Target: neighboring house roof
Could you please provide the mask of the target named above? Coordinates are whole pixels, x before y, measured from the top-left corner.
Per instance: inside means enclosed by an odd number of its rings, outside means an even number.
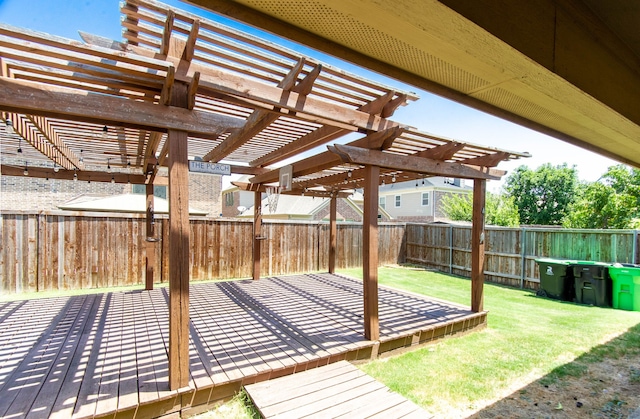
[[[57,207],[64,210],[79,211],[94,211],[115,212],[142,213],[146,213],[146,196],[143,194],[121,194],[119,195],[100,196],[96,195],[81,195],[70,200]],[[154,196],[154,213],[168,213],[168,200]],[[190,215],[207,215],[208,212],[189,207],[189,211]]]
[[[321,210],[324,206],[328,205],[330,200],[327,198],[315,198],[306,196],[286,195],[280,195],[276,207],[276,211],[272,213],[269,208],[268,199],[266,198],[262,200],[262,210],[263,216],[278,218],[309,218]],[[253,217],[253,205],[238,216],[240,217]]]
[[[251,175],[243,175],[237,179],[233,180],[234,182],[249,183],[249,178],[250,180],[253,176]],[[232,184],[231,184],[220,192],[223,194],[226,192],[241,190],[236,186]],[[248,191],[245,192],[249,193],[253,193],[254,192]]]
[[[473,190],[472,186],[466,184],[463,180],[443,177],[431,177],[421,180],[416,180],[400,182],[382,185],[380,187],[379,194],[388,194],[397,193],[403,191],[413,191],[416,187],[416,181],[419,189],[438,189],[454,191],[456,190],[462,192],[469,192]]]
[[[268,198],[262,199],[262,208],[263,218],[294,219],[314,219],[315,215],[321,212],[330,204],[330,198],[315,198],[306,196],[286,195],[280,195],[277,202],[276,211],[272,213],[269,211]],[[363,217],[363,211],[362,207],[363,195],[360,193],[355,193],[349,197],[345,198],[345,202],[349,205],[358,213]],[[254,207],[252,206],[237,216],[248,218],[253,216]],[[392,218],[385,210],[379,207],[379,211],[388,219]]]
[[[356,190],[349,198],[350,201],[357,206],[359,210],[363,213],[362,209],[364,205],[364,197],[363,193]],[[378,212],[383,215],[386,220],[393,220],[393,218],[389,212],[384,208],[378,205]]]

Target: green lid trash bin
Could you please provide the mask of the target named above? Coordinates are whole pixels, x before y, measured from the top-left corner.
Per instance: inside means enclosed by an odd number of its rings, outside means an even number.
[[[612,280],[612,299],[613,307],[617,309],[636,311],[640,311],[640,267],[636,266],[632,267],[615,264],[609,267],[609,274]]]
[[[540,296],[547,296],[551,298],[566,301],[573,301],[574,297],[574,285],[571,266],[577,262],[573,260],[567,260],[544,258],[536,259],[536,263],[539,265],[540,283],[540,288],[536,294]]]
[[[609,264],[601,262],[587,261],[577,261],[572,267],[575,284],[576,303],[587,304],[602,307],[611,307],[612,284],[608,272]]]

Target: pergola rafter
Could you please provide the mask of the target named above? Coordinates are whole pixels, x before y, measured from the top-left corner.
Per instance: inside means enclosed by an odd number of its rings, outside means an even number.
[[[8,113],[6,121],[10,121],[15,132],[30,145],[56,164],[68,170],[85,168],[80,158],[73,151],[69,150],[60,138],[57,132],[51,127],[46,118],[32,115],[28,116],[19,115],[12,113]]]

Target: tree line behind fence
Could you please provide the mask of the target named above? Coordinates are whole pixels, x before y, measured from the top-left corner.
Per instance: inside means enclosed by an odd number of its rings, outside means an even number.
[[[144,216],[52,213],[4,213],[0,224],[0,289],[3,294],[12,293],[136,285],[144,284],[146,247]],[[574,230],[531,228],[507,228],[487,227],[485,234],[485,280],[516,286],[535,289],[540,281],[535,258],[546,257],[628,263],[637,262],[637,230]],[[379,264],[411,263],[462,276],[469,276],[471,259],[471,227],[439,224],[422,224],[382,223],[379,228]],[[246,278],[251,277],[252,261],[252,225],[251,221],[202,218],[193,218],[191,222],[190,259],[190,280]],[[262,242],[261,275],[266,276],[319,271],[326,271],[328,266],[329,227],[327,222],[279,222],[265,222],[262,229],[267,239]],[[358,224],[338,224],[336,268],[358,267],[362,265],[362,226]],[[168,220],[164,217],[156,220],[155,269],[155,282],[168,282]]]

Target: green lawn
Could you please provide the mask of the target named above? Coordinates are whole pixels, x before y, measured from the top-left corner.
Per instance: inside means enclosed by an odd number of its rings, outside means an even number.
[[[530,291],[485,284],[485,310],[490,311],[486,330],[444,340],[436,344],[391,358],[374,361],[361,366],[363,370],[428,410],[438,410],[438,406],[451,405],[472,409],[480,401],[494,398],[517,383],[521,385],[543,376],[550,381],[563,374],[581,374],[586,370],[588,362],[596,362],[607,356],[617,356],[640,351],[640,327],[632,327],[640,324],[640,313],[586,306],[540,298]],[[427,271],[396,268],[380,268],[378,281],[382,284],[468,305],[470,301],[470,280]],[[350,269],[342,272],[355,277],[361,277],[361,269]],[[625,332],[624,338],[605,346],[598,346]],[[578,362],[565,365],[584,353],[589,353]]]

